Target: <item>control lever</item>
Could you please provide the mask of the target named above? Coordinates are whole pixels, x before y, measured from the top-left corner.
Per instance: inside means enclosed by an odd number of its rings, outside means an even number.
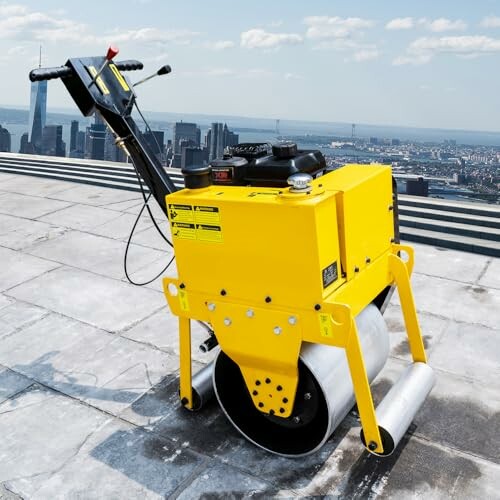
[[[172,71],[170,65],[165,65],[161,67],[160,67],[156,72],[141,80],[137,82],[132,86],[135,87],[157,76],[159,76],[170,73]]]
[[[102,72],[112,59],[119,53],[119,49],[112,45],[108,48],[108,50],[103,63],[100,68],[94,76],[90,84],[89,83],[89,87],[97,81]]]

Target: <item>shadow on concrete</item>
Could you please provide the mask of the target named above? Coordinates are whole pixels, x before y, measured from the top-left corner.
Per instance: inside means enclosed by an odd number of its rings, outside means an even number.
[[[111,389],[94,385],[82,384],[78,382],[78,376],[85,376],[89,378],[93,378],[97,384],[97,378],[94,374],[74,371],[68,372],[59,370],[54,367],[50,360],[57,355],[61,351],[50,351],[41,356],[28,364],[18,364],[13,366],[12,369],[29,377],[53,389],[73,397],[81,398],[80,397],[125,403],[133,401],[139,397],[141,393],[128,390],[118,389]]]

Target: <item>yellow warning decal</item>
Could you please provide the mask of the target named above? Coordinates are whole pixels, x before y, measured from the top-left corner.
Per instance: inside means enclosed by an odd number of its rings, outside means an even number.
[[[195,225],[193,224],[181,222],[172,222],[172,235],[177,238],[195,240],[196,238],[196,232]]]
[[[220,213],[218,207],[210,206],[203,206],[195,205],[194,210],[195,222],[203,224],[216,224],[220,222]]]
[[[320,314],[318,315],[320,327],[320,332],[321,336],[332,338],[334,336],[333,329],[331,321],[331,318],[329,314]]]
[[[106,95],[110,94],[109,90],[102,79],[100,75],[96,80],[97,85],[103,94]],[[93,66],[89,66],[88,69],[92,77],[94,77],[97,75],[97,71],[95,67]]]
[[[168,204],[168,215],[171,222],[194,222],[193,208],[191,205],[177,204]]]
[[[222,242],[222,229],[220,225],[196,224],[196,235],[197,239],[204,241],[217,242]]]
[[[188,296],[187,291],[183,290],[179,290],[178,294],[180,307],[182,311],[189,311],[189,307]]]
[[[123,89],[123,90],[127,92],[131,90],[130,89],[126,81],[119,71],[115,64],[110,63],[112,64],[109,64],[109,67],[115,76],[117,80]]]

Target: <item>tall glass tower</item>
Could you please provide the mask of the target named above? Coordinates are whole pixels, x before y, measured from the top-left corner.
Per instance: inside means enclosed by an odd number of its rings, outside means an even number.
[[[47,85],[47,81],[31,82],[30,108],[29,119],[29,139],[36,153],[40,153],[42,144],[42,132],[46,122]],[[40,62],[39,67],[41,67],[41,47],[40,50]]]

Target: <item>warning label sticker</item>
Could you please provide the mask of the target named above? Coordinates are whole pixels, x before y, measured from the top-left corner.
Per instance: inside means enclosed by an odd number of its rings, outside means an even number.
[[[168,214],[171,224],[173,237],[183,239],[197,240],[211,242],[222,242],[222,227],[220,224],[220,212],[218,207],[199,205],[168,204]]]
[[[171,222],[194,222],[193,208],[191,205],[175,204],[168,204],[168,215]]]
[[[172,236],[182,239],[186,239],[195,240],[196,238],[196,232],[195,225],[193,224],[181,222],[172,222]]]
[[[201,205],[194,205],[194,218],[195,222],[198,222],[202,224],[217,224],[220,220],[220,215],[218,207],[208,207]]]
[[[222,242],[222,231],[221,226],[217,225],[196,224],[196,235],[197,239],[204,241],[218,242]]]
[[[318,317],[319,317],[320,331],[320,332],[322,336],[332,338],[333,336],[333,329],[331,321],[330,316],[329,314],[319,314]]]

